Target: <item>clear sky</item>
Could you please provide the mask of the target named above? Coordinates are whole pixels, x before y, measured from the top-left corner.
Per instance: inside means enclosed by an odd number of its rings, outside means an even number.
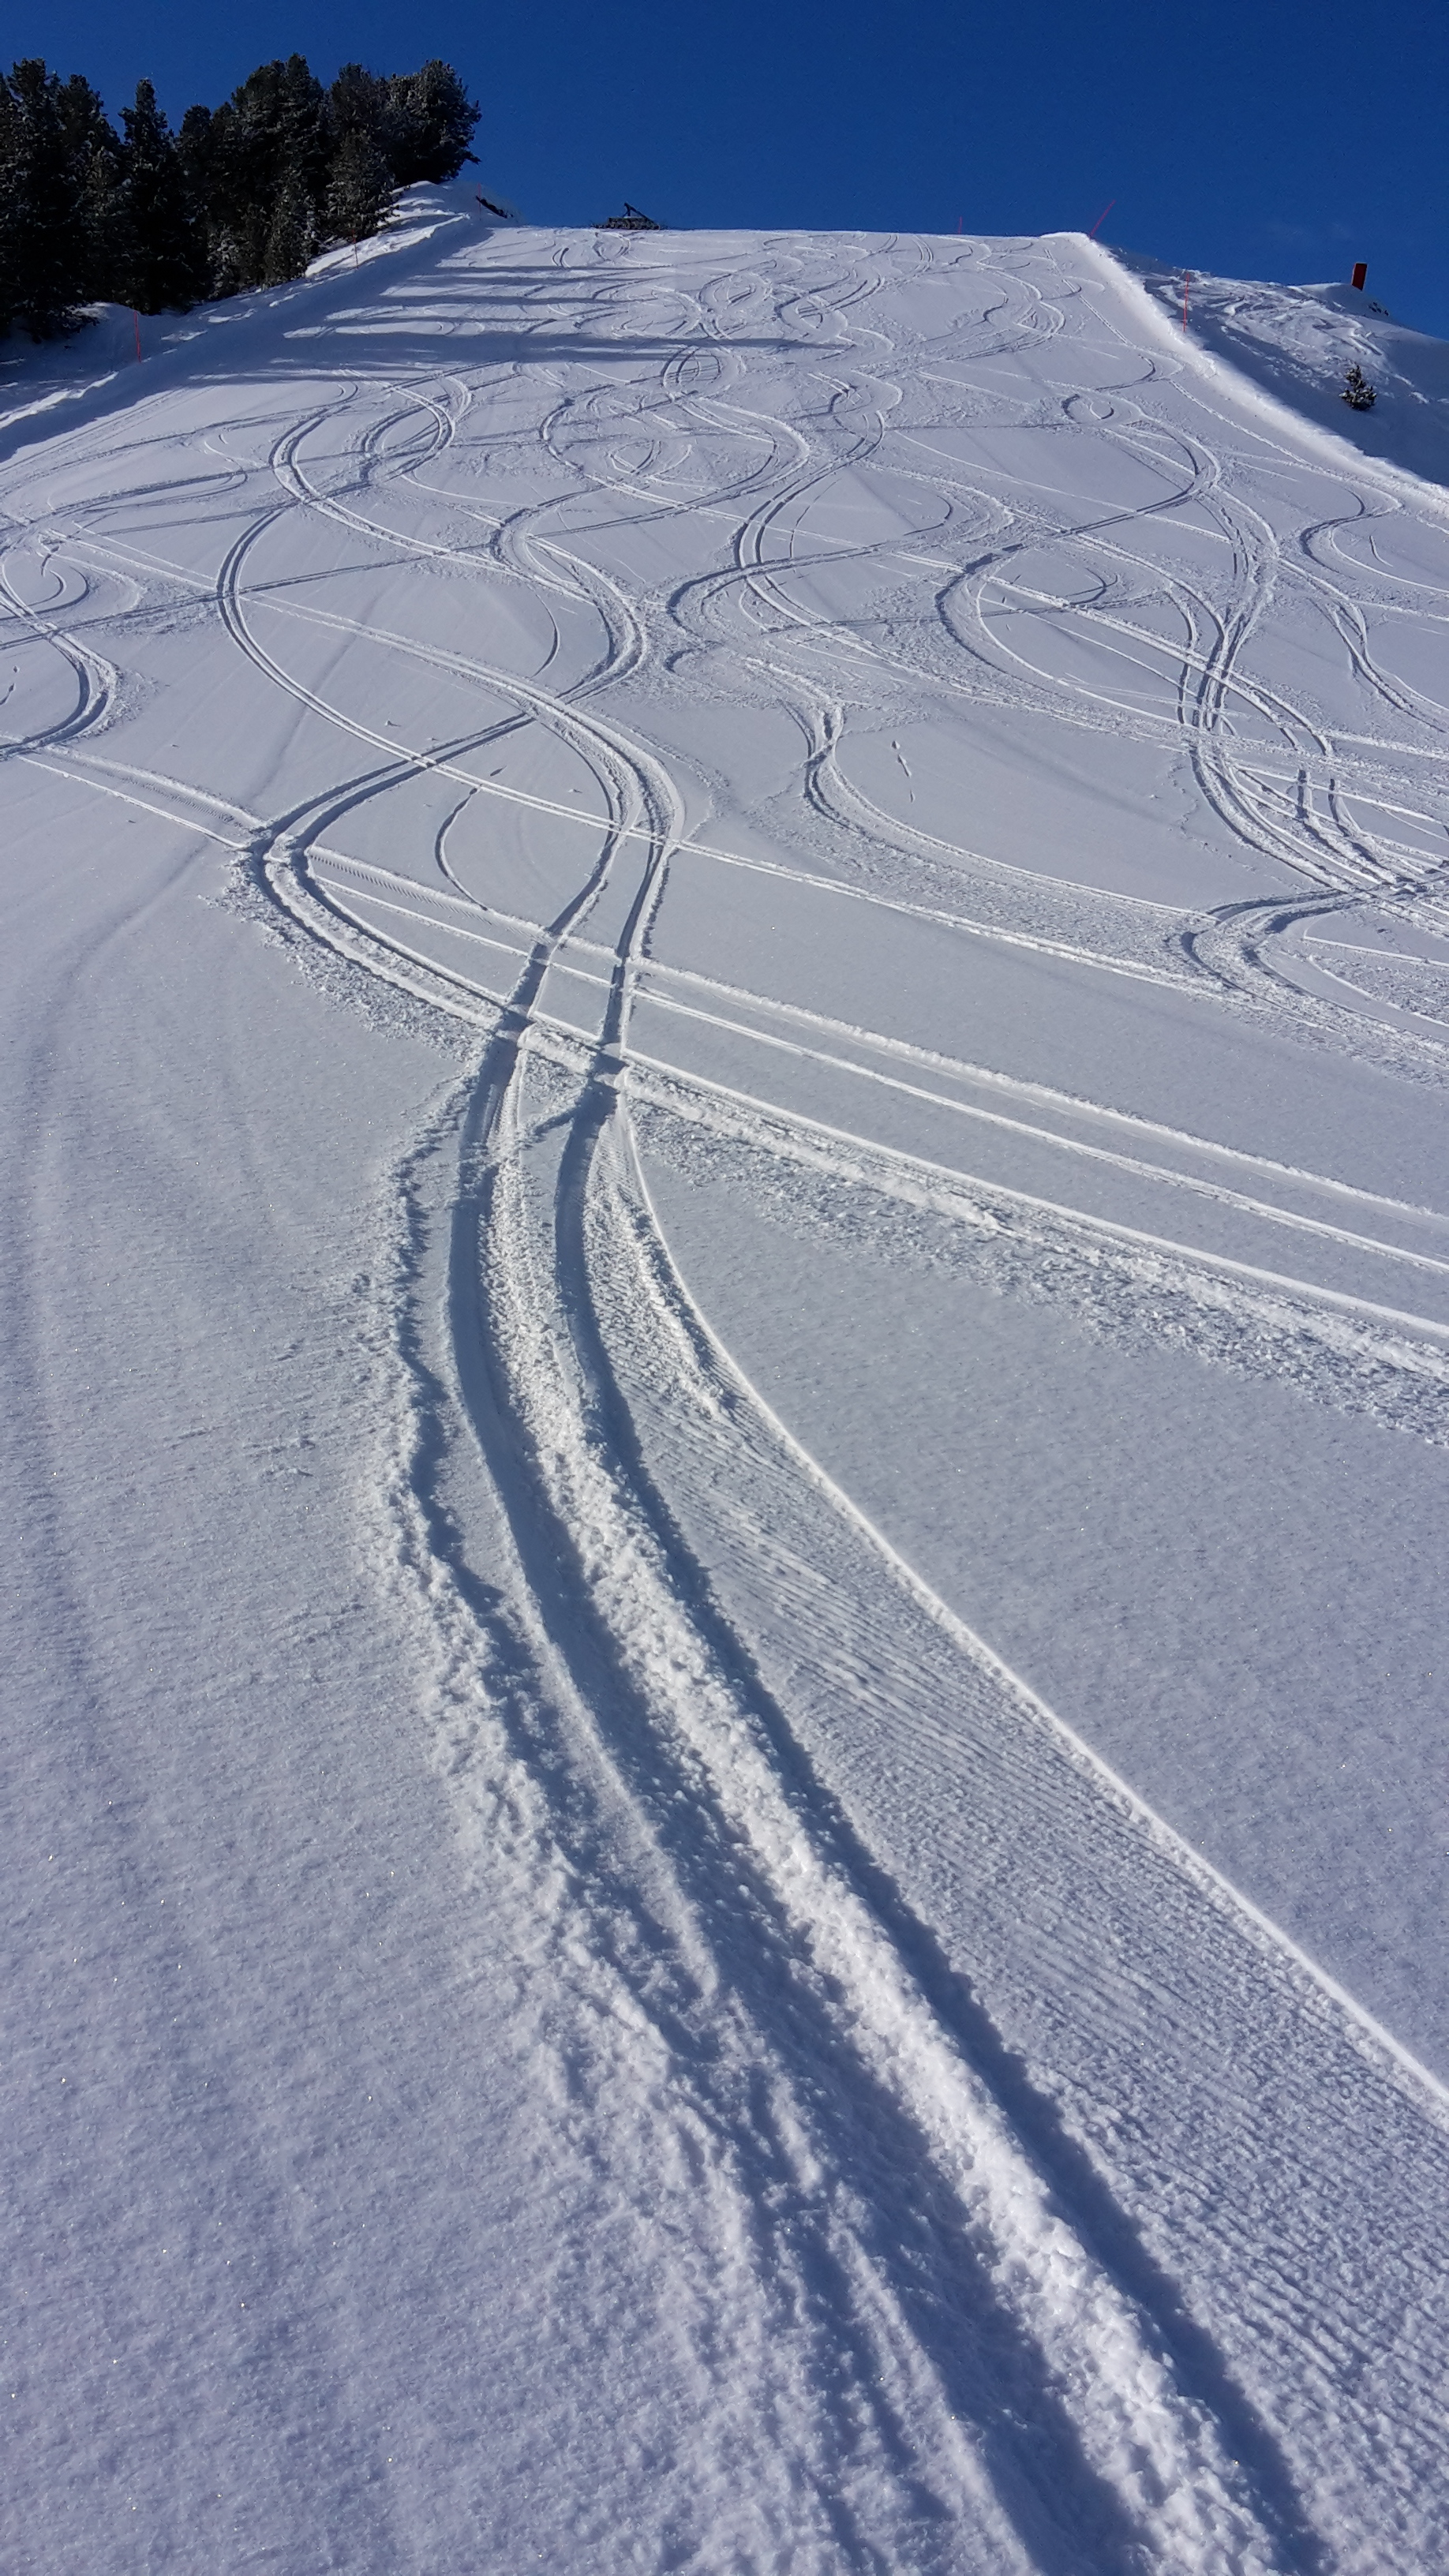
[[[3,38],[8,57],[40,52],[59,71],[84,70],[116,113],[144,74],[174,118],[195,98],[213,105],[259,61],[300,49],[325,80],[349,57],[381,70],[409,69],[432,53],[452,60],[482,104],[478,177],[536,221],[589,222],[630,198],[672,225],[857,228],[1006,233],[1089,227],[1111,198],[1102,239],[1222,274],[1301,281],[1345,276],[1356,257],[1369,261],[1369,288],[1403,320],[1449,337],[1449,11],[1442,0],[1223,0],[1209,13],[1122,0],[1095,9],[1061,0],[1001,0],[989,11],[939,0],[734,0],[725,8],[706,0],[552,0],[483,14],[457,0],[399,10],[368,0],[256,0],[244,13],[155,0],[8,0]]]

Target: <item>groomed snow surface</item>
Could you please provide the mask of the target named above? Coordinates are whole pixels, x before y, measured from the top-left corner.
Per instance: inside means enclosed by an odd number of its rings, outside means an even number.
[[[1085,241],[571,234],[485,226],[465,189],[421,193],[394,234],[295,287],[155,326],[143,368],[118,325],[14,371],[0,443],[4,771],[7,2281],[0,2562],[13,2571],[897,2571],[1429,2573],[1449,2566],[1444,1730],[1449,1469],[1448,502],[1423,458],[1281,407],[1313,344],[1311,300],[1251,295],[1257,380],[1175,323],[1166,294]]]

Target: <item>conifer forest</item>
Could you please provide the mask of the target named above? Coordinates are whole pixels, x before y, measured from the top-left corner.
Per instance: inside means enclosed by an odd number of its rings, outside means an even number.
[[[0,334],[18,325],[38,341],[75,328],[88,304],[111,300],[151,315],[298,277],[321,248],[376,232],[400,187],[454,177],[464,165],[480,111],[449,64],[432,59],[413,73],[381,75],[349,63],[326,89],[299,53],[256,68],[220,107],[191,106],[174,134],[148,80],[141,80],[117,132],[96,89],[78,73],[64,80],[40,59],[21,60],[0,78]]]

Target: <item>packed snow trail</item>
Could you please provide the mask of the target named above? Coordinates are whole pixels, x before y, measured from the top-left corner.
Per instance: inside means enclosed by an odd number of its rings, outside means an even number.
[[[1165,328],[1147,293],[1085,243],[495,233],[427,190],[370,265],[194,319],[132,403],[102,386],[3,467],[6,774],[17,847],[15,1279],[19,1853],[74,1843],[79,1874],[55,1908],[15,1879],[26,1956],[125,1957],[160,1876],[185,1935],[129,2003],[36,1995],[20,2051],[97,2092],[82,2156],[38,2074],[20,2123],[27,2244],[69,2284],[14,2333],[16,2564],[153,2566],[205,2520],[213,2555],[316,2566],[1365,2570],[1449,2555],[1439,2414],[1449,2319],[1437,2221],[1449,2164],[1436,1768],[1449,1410],[1449,929],[1438,648],[1449,609],[1441,497],[1304,425]],[[335,1939],[332,1888],[366,1812],[411,1909],[380,2022],[368,1947]],[[183,2243],[168,2341],[134,2287]],[[246,2326],[222,2239],[265,2285],[266,2330]]]

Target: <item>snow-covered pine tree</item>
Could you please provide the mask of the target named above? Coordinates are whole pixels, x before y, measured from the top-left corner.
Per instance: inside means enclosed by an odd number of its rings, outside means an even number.
[[[281,170],[299,181],[310,203],[314,235],[326,193],[333,143],[326,94],[302,55],[296,53],[268,69],[279,76],[276,92],[276,128],[278,160]]]
[[[176,152],[186,197],[187,208],[193,222],[203,261],[207,266],[207,280],[202,293],[211,294],[209,267],[210,245],[209,209],[212,150],[212,117],[210,109],[198,104],[187,107],[176,135]]]
[[[8,84],[14,110],[13,143],[15,179],[9,207],[13,312],[35,341],[47,339],[75,326],[88,283],[83,169],[59,79],[39,58],[15,63]]]
[[[371,133],[356,128],[344,136],[333,163],[324,210],[326,232],[331,236],[354,243],[377,232],[390,206],[395,188],[389,166]]]
[[[480,115],[478,104],[469,100],[462,82],[451,66],[434,57],[415,74],[394,76],[388,81],[392,119],[389,147],[394,177],[401,186],[451,179],[475,157],[468,148]]]
[[[203,268],[202,296],[209,300],[224,299],[257,280],[265,241],[255,244],[252,266],[239,222],[234,113],[229,105],[215,112],[200,104],[187,108],[176,137],[176,150]]]
[[[1376,388],[1365,378],[1359,363],[1355,362],[1348,368],[1342,400],[1356,411],[1366,411],[1374,407],[1376,400]]]
[[[19,280],[17,263],[19,198],[22,167],[22,142],[18,107],[5,80],[0,75],[0,337],[7,335],[18,312]]]
[[[206,271],[205,251],[190,209],[185,175],[167,120],[157,105],[152,84],[144,78],[137,86],[134,105],[123,112],[125,131],[121,188],[125,240],[117,287],[119,298],[145,314],[190,307],[204,287]]]
[[[203,109],[189,110],[182,126],[188,142],[185,166],[197,173],[205,192],[205,234],[210,271],[210,293],[223,297],[259,283],[265,266],[266,233],[273,202],[265,195],[266,177],[251,120],[238,110],[234,96],[209,114]]]
[[[89,153],[83,180],[83,222],[86,244],[83,275],[84,293],[90,299],[119,301],[124,299],[123,273],[128,263],[130,236],[124,194],[121,147],[113,134],[109,143],[97,142]]]
[[[327,95],[327,104],[332,133],[338,149],[353,133],[367,134],[386,153],[386,135],[391,113],[389,80],[372,72],[357,62],[343,64]]]
[[[211,116],[199,157],[204,161],[207,190],[207,234],[217,292],[233,291],[301,274],[315,247],[320,207],[325,194],[330,140],[325,94],[301,55],[259,66]],[[192,144],[203,143],[198,129]]]
[[[287,282],[303,275],[316,249],[316,229],[312,201],[301,174],[293,169],[284,177],[267,235],[262,283],[273,285]]]
[[[116,295],[117,195],[120,183],[122,149],[99,95],[81,75],[73,75],[58,88],[58,102],[72,168],[79,193],[82,246],[75,290],[82,301],[109,299]]]

